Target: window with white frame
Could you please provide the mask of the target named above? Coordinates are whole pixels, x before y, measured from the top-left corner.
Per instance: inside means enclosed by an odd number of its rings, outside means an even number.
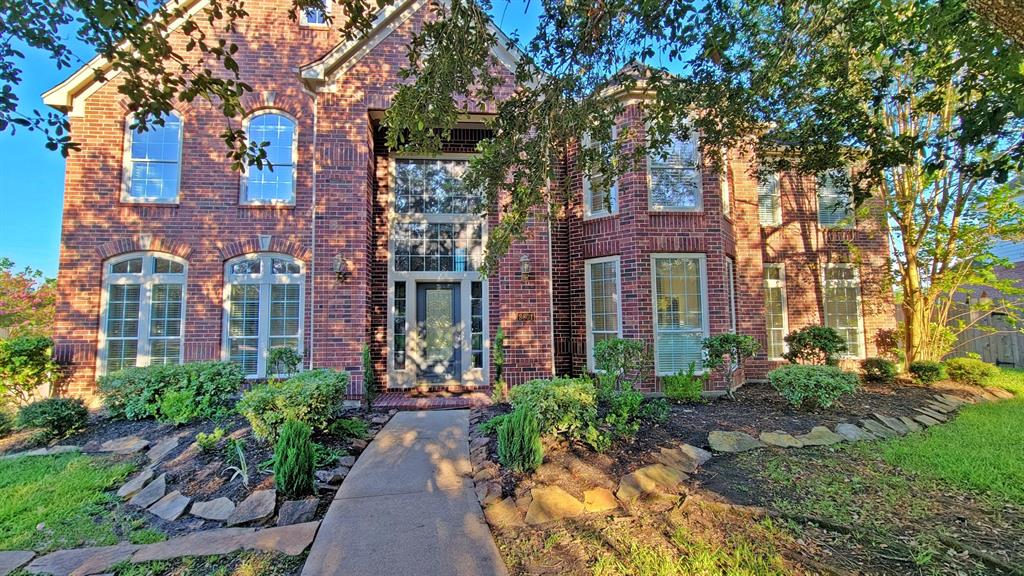
[[[673,135],[671,142],[663,149],[649,151],[647,161],[648,167],[649,205],[652,210],[700,211],[703,206],[701,176],[699,166],[699,141],[697,131],[691,130],[686,140]]]
[[[660,254],[652,256],[653,293],[654,303],[655,364],[658,375],[668,375],[687,370],[692,361],[697,370],[703,370],[702,340],[709,335],[707,317],[706,257],[702,254]]]
[[[269,111],[258,113],[248,119],[246,130],[248,142],[264,146],[266,156],[262,166],[247,166],[243,181],[242,204],[293,204],[295,200],[295,185],[297,145],[296,140],[296,124],[294,120],[279,112]]]
[[[224,357],[240,366],[247,377],[267,377],[267,357],[271,349],[281,347],[291,348],[302,353],[302,339],[304,284],[304,270],[301,262],[286,255],[265,253],[244,256],[230,261],[226,265]]]
[[[733,258],[727,256],[726,261],[726,267],[729,311],[730,317],[730,324],[731,332],[736,333],[737,329],[736,291],[735,268],[735,262]]]
[[[845,339],[848,349],[847,354],[854,357],[863,357],[863,325],[861,311],[859,273],[853,264],[825,265],[823,273],[823,296],[825,325],[834,329]]]
[[[765,298],[766,340],[766,351],[769,359],[781,359],[786,350],[784,338],[788,332],[788,325],[785,280],[785,269],[783,264],[764,264]]]
[[[621,318],[619,256],[587,260],[585,266],[585,291],[587,322],[587,357],[588,366],[592,371],[595,367],[594,351],[598,342],[621,337]]]
[[[331,0],[324,0],[324,7],[322,10],[317,8],[307,8],[301,11],[301,23],[306,26],[328,26],[328,18],[331,12]]]
[[[843,170],[834,170],[817,175],[818,203],[818,219],[820,226],[828,228],[851,228],[854,224],[854,216],[852,210],[852,199],[849,187],[849,177],[847,172]]]
[[[781,206],[781,197],[780,180],[778,174],[770,174],[760,179],[758,183],[758,209],[760,224],[762,226],[780,226],[782,221]]]
[[[598,174],[583,177],[584,206],[586,217],[599,217],[618,213],[618,179],[614,177],[610,183],[604,175]],[[590,148],[599,145],[591,140],[589,135],[584,135],[583,146]],[[608,146],[613,146],[618,137],[617,127],[613,126],[611,132],[611,142]],[[613,168],[616,159],[612,158]]]
[[[98,372],[104,374],[130,367],[182,363],[184,306],[187,266],[183,260],[169,254],[145,252],[129,254],[108,261],[105,265]]]
[[[182,121],[178,113],[172,112],[163,118],[163,124],[152,123],[145,131],[131,129],[132,118],[127,119],[125,173],[122,200],[128,202],[177,203],[179,193],[181,169]]]

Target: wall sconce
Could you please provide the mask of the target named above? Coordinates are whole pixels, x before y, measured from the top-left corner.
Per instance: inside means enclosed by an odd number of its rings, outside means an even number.
[[[520,264],[520,269],[521,279],[524,281],[529,280],[530,275],[531,271],[531,265],[529,255],[523,254],[520,258],[519,262]]]
[[[347,281],[351,276],[350,264],[345,259],[343,254],[339,252],[334,255],[332,269],[336,276],[336,280],[340,283]]]

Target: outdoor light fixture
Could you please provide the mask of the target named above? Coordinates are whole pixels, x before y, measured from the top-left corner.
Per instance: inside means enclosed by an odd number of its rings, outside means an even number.
[[[332,269],[336,276],[336,280],[339,282],[345,282],[350,278],[351,274],[350,268],[343,254],[339,252],[334,255]]]
[[[529,255],[523,254],[520,258],[520,267],[521,279],[525,281],[529,279],[530,274],[531,270],[531,265]]]

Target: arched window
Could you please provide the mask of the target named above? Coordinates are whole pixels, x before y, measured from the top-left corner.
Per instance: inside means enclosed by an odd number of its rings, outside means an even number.
[[[103,374],[130,367],[163,364],[177,364],[182,362],[183,324],[185,316],[185,301],[187,262],[170,254],[145,252],[119,256],[105,262],[102,302],[102,319],[99,348],[99,373]]]
[[[286,255],[261,253],[248,255],[231,260],[226,264],[224,358],[240,365],[247,377],[265,377],[268,351],[278,347],[290,347],[301,353],[304,292],[304,265],[299,261]]]
[[[262,167],[248,166],[243,181],[242,204],[293,204],[295,200],[296,126],[294,120],[279,112],[263,112],[252,116],[247,123],[247,135],[249,142],[265,145],[266,158]]]
[[[121,201],[131,202],[174,203],[178,201],[181,168],[182,120],[177,113],[172,112],[163,118],[163,125],[153,124],[145,131],[133,130],[130,126],[133,120],[129,119],[126,131],[126,154],[124,183]]]

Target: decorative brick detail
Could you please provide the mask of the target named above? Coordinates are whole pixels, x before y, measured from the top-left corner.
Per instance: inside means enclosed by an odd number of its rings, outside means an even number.
[[[100,259],[105,260],[123,254],[142,251],[151,251],[168,253],[188,260],[193,250],[191,246],[182,240],[167,238],[146,233],[142,233],[132,237],[109,241],[97,247],[96,251]]]
[[[218,251],[222,260],[226,261],[242,255],[260,252],[270,252],[288,255],[307,262],[312,256],[309,248],[294,240],[287,237],[262,235],[241,240],[227,243],[218,247]],[[261,242],[264,240],[269,236],[269,243]]]

